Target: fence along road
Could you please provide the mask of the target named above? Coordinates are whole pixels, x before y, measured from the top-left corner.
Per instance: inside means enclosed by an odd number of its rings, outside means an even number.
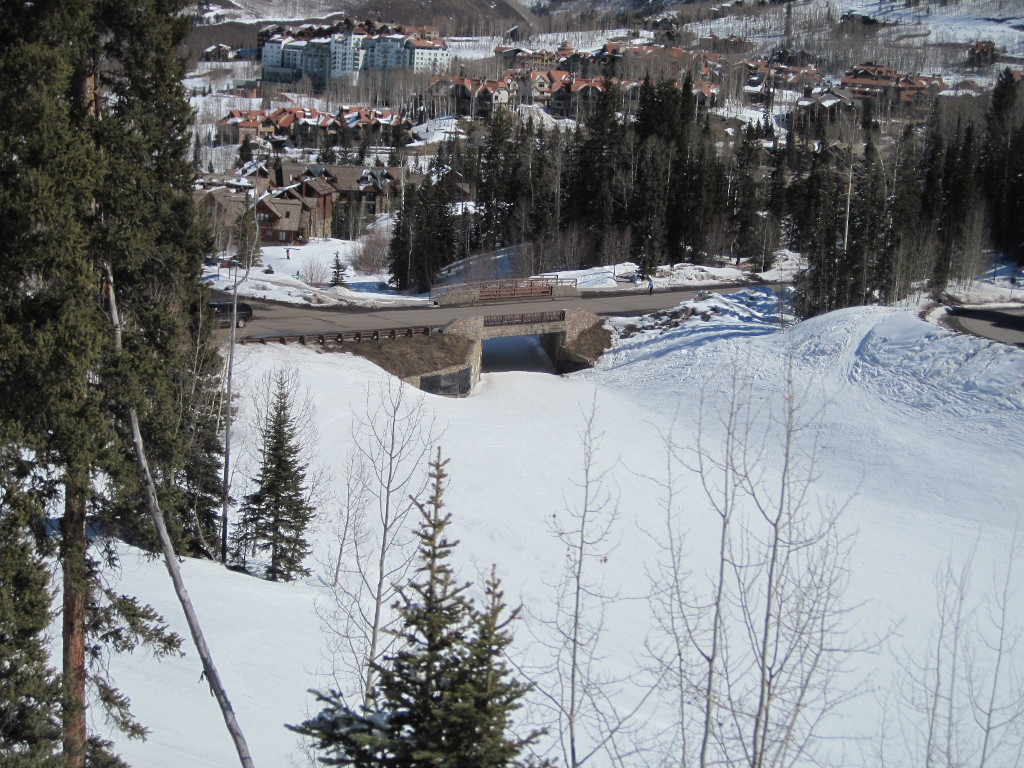
[[[455,307],[437,307],[431,306],[349,311],[336,307],[317,307],[301,304],[285,304],[245,299],[254,309],[254,319],[238,334],[237,338],[380,330],[421,326],[440,327],[455,319],[482,316],[525,314],[583,308],[601,316],[633,316],[676,307],[680,303],[694,297],[704,289],[726,294],[736,292],[748,286],[727,285],[723,286],[708,286],[700,290],[665,291],[648,294],[645,286],[634,293],[610,295],[593,292],[576,297],[494,303]]]

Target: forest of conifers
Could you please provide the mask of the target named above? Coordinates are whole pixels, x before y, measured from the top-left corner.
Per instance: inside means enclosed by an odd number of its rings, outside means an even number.
[[[680,90],[673,82],[644,80],[635,119],[623,119],[617,87],[610,80],[593,112],[572,132],[542,129],[499,110],[491,119],[487,141],[444,144],[423,184],[406,198],[391,245],[392,269],[398,287],[426,288],[441,267],[472,252],[522,244],[520,270],[527,274],[633,260],[645,275],[665,263],[748,260],[758,272],[769,268],[775,252],[783,247],[803,253],[810,266],[797,283],[796,307],[804,317],[851,305],[896,301],[922,289],[941,297],[950,282],[974,276],[988,255],[1019,261],[1024,250],[1024,88],[1008,69],[999,74],[992,98],[939,98],[929,111],[879,123],[861,110],[818,122],[791,113],[789,131],[778,130],[768,115],[762,123],[723,130],[720,121],[698,112],[689,79]],[[457,215],[453,193],[461,184],[475,191],[475,214]]]

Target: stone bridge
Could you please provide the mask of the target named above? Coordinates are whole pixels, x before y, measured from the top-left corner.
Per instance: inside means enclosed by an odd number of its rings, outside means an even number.
[[[466,336],[474,341],[468,359],[465,363],[407,380],[425,391],[449,395],[466,394],[479,380],[481,369],[482,341],[491,338],[538,335],[542,345],[559,373],[592,366],[596,361],[574,350],[574,345],[581,333],[602,322],[596,314],[582,308],[553,311],[494,315],[480,315],[452,320],[440,330],[446,334]]]
[[[587,309],[569,309],[524,313],[487,314],[482,306],[479,313],[454,319],[445,324],[431,324],[419,326],[263,334],[242,339],[242,343],[288,343],[338,345],[403,338],[418,335],[430,336],[438,333],[468,337],[472,342],[466,359],[443,369],[404,379],[409,383],[429,392],[448,395],[465,395],[478,382],[481,370],[482,342],[489,338],[537,335],[556,370],[561,373],[591,366],[597,361],[575,347],[581,333],[603,322],[601,318]]]

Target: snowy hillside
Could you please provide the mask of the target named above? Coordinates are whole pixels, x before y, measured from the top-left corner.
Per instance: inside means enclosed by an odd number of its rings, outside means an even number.
[[[868,765],[875,748],[887,748],[887,765],[914,765],[915,718],[903,699],[912,693],[899,671],[935,637],[935,571],[948,556],[961,564],[973,548],[971,605],[992,584],[993,566],[1002,562],[1024,497],[1024,352],[927,325],[908,310],[858,307],[780,329],[774,292],[754,289],[693,305],[697,316],[676,327],[643,329],[643,321],[615,322],[622,337],[594,370],[562,378],[536,373],[487,374],[469,398],[426,397],[426,406],[446,428],[439,444],[450,459],[447,501],[462,577],[477,582],[495,562],[511,602],[522,601],[527,617],[516,629],[516,651],[527,665],[542,666],[548,654],[540,618],[550,617],[566,551],[551,532],[579,502],[583,455],[579,436],[592,405],[602,440],[594,457],[618,514],[604,559],[591,565],[594,579],[619,600],[606,606],[598,656],[605,671],[622,681],[611,698],[623,711],[642,701],[635,724],[653,762],[657,742],[671,730],[672,705],[655,695],[642,700],[651,683],[644,641],[657,639],[648,579],[659,559],[666,466],[665,433],[692,449],[699,439],[714,454],[725,435],[710,419],[698,436],[696,417],[727,405],[727,393],[737,385],[751,414],[744,431],[763,453],[757,466],[766,485],[779,474],[780,420],[790,403],[810,424],[797,440],[802,451],[817,443],[817,475],[808,495],[809,510],[838,509],[838,531],[850,541],[841,643],[870,645],[871,653],[854,654],[832,686],[863,691],[822,724],[823,733],[850,739],[828,744],[831,755],[850,765]],[[258,767],[304,764],[296,736],[282,726],[306,718],[313,701],[305,689],[327,686],[330,666],[315,607],[328,591],[317,577],[285,586],[226,571],[213,563],[186,561],[184,575]],[[181,659],[115,658],[112,671],[152,734],[147,742],[118,744],[129,763],[149,768],[210,767],[234,764],[232,747],[192,649]],[[295,366],[311,392],[319,424],[319,456],[339,485],[353,415],[382,381],[380,372],[362,359],[295,347],[241,347],[237,372],[250,382],[279,365]],[[715,566],[716,519],[695,474],[678,465],[674,517],[686,531],[686,563],[698,592]],[[162,565],[126,548],[121,585],[164,612],[178,632],[187,635]],[[333,547],[326,504],[309,567],[317,572]],[[253,404],[242,401],[238,441],[253,444],[247,421]],[[1009,615],[1024,617],[1023,595],[1016,594]],[[244,468],[235,478],[234,496],[245,492]],[[1024,647],[1011,660],[1024,669]],[[889,720],[884,745],[881,718]],[[609,765],[599,754],[592,765]]]

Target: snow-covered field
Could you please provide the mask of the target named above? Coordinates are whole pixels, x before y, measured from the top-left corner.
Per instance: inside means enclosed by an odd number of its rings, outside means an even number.
[[[210,288],[222,292],[231,292],[237,279],[239,297],[252,298],[292,303],[384,305],[426,303],[427,296],[402,296],[387,284],[391,274],[357,274],[350,264],[356,243],[352,241],[325,238],[294,246],[262,246],[262,266],[252,268],[247,280],[243,271],[216,266],[204,266],[203,279]],[[347,268],[346,287],[330,287],[330,282],[335,254]],[[378,222],[377,226],[385,227],[388,222]]]
[[[935,636],[935,571],[948,556],[961,563],[973,549],[971,605],[1005,555],[1024,497],[1024,351],[949,332],[918,319],[914,311],[871,307],[840,311],[780,330],[777,296],[769,290],[753,288],[693,304],[697,317],[681,325],[629,334],[626,320],[614,324],[624,335],[592,371],[564,377],[535,373],[486,374],[470,396],[459,400],[424,395],[426,407],[446,428],[440,444],[450,461],[447,500],[462,578],[476,581],[495,562],[511,602],[522,601],[528,616],[549,615],[565,554],[548,525],[578,502],[583,456],[579,435],[592,404],[602,440],[596,457],[618,510],[611,547],[595,578],[621,599],[608,607],[599,653],[604,669],[618,677],[631,677],[614,702],[633,702],[650,682],[645,673],[645,640],[655,637],[647,570],[655,561],[662,492],[649,477],[661,475],[666,459],[662,436],[672,424],[679,444],[694,446],[698,409],[721,407],[732,381],[740,381],[753,410],[753,431],[766,436],[764,468],[770,478],[777,469],[777,422],[789,379],[800,416],[811,419],[803,449],[816,439],[819,473],[812,487],[811,506],[840,506],[839,530],[850,538],[845,642],[881,641],[873,652],[852,656],[851,669],[832,685],[862,684],[863,693],[842,707],[842,718],[825,722],[825,732],[846,739],[829,744],[831,755],[845,765],[867,765],[887,719],[886,765],[921,765],[907,755],[914,733],[897,727],[912,722],[897,683],[907,653],[920,653]],[[295,736],[282,726],[308,716],[313,701],[305,689],[327,685],[328,662],[315,606],[327,590],[316,577],[283,586],[226,571],[213,563],[185,561],[183,572],[258,766],[303,764]],[[184,658],[158,662],[142,657],[113,658],[112,671],[152,733],[147,742],[118,744],[130,764],[152,768],[223,766],[235,763],[229,739],[191,648]],[[311,392],[320,430],[319,456],[338,482],[341,460],[351,447],[349,425],[382,376],[365,360],[295,347],[244,347],[235,373],[251,381],[278,366],[294,366]],[[678,466],[677,516],[686,530],[687,567],[699,578],[714,565],[714,517],[695,475]],[[183,636],[187,634],[162,565],[124,546],[121,587],[156,605]],[[642,736],[656,740],[668,726],[672,708],[655,695],[636,720]],[[530,617],[516,628],[516,651],[538,664],[545,651],[530,638],[544,629]],[[251,443],[250,402],[242,400],[236,445]],[[1008,688],[1024,662],[1024,648],[1014,648],[1003,673]],[[311,540],[320,556],[330,547],[326,518]],[[1009,613],[1017,633],[1024,602],[1014,593]],[[707,425],[702,438],[712,446],[722,437],[720,430]],[[245,462],[235,477],[235,497],[245,492]]]

